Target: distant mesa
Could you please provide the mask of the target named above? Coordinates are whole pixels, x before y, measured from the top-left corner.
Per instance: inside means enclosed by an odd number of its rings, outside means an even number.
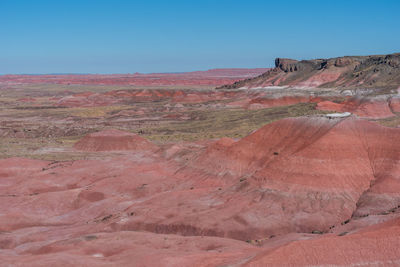
[[[348,56],[328,59],[298,60],[282,58],[276,58],[274,68],[257,77],[218,87],[218,89],[237,89],[241,88],[246,89],[275,86],[309,87],[310,88],[334,88],[338,87],[359,88],[389,88],[393,89],[398,88],[400,81],[400,53],[395,54],[364,56]]]
[[[98,132],[89,134],[76,143],[75,142],[74,148],[78,150],[85,151],[91,151],[95,152],[100,151],[117,151],[130,150],[151,151],[155,151],[159,148],[157,146],[144,138],[132,133],[127,132],[114,129],[109,129]]]

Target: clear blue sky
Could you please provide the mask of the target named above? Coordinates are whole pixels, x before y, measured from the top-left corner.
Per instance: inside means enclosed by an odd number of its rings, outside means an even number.
[[[327,0],[315,1],[219,0],[188,0],[184,1],[170,0],[151,0],[135,1],[111,0],[107,1],[97,0],[0,0],[0,74],[9,73],[122,73],[145,72],[174,72],[226,67],[272,67],[274,57],[286,57],[299,59],[329,57],[345,55],[361,55],[400,52],[400,0]]]

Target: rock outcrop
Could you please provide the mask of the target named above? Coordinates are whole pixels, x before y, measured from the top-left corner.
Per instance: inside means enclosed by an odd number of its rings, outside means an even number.
[[[291,59],[277,58],[275,61],[275,68],[257,77],[237,82],[233,84],[221,86],[219,89],[253,88],[275,86],[312,87],[333,87],[372,88],[389,88],[394,89],[398,87],[400,83],[400,53],[395,54],[366,56],[349,56],[336,58],[326,59],[303,60],[299,61]]]

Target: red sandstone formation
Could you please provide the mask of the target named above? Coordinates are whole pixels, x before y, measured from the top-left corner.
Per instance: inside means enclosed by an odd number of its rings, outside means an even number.
[[[114,129],[110,129],[90,134],[85,137],[75,144],[73,148],[84,151],[106,151],[129,150],[134,150],[153,151],[157,150],[157,146],[153,144],[145,139],[135,134]]]

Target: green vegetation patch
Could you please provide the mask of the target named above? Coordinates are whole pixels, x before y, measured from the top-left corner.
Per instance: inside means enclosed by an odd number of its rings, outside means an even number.
[[[138,130],[147,138],[153,141],[161,142],[178,141],[191,141],[224,137],[239,138],[243,137],[255,130],[271,122],[288,117],[295,117],[308,115],[325,114],[328,112],[315,109],[315,103],[301,103],[295,105],[285,106],[254,110],[236,109],[213,110],[205,111],[193,111],[188,113],[189,120],[178,122],[166,122],[156,127],[145,128]]]

